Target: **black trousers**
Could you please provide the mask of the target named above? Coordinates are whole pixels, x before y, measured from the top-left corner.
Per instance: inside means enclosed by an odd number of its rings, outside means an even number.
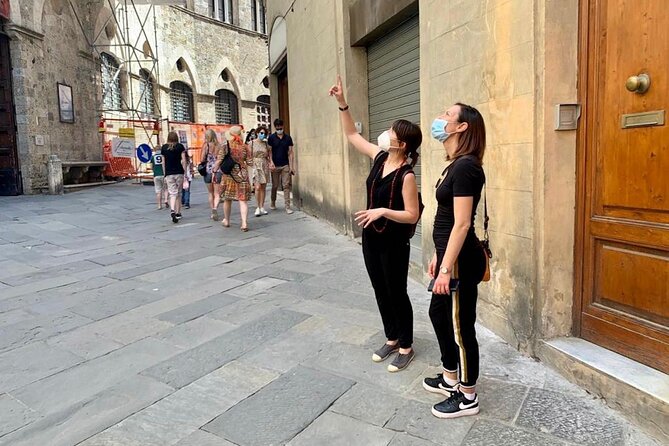
[[[460,281],[458,290],[450,295],[443,295],[433,294],[429,310],[429,314],[439,343],[442,364],[445,370],[454,372],[459,370],[459,378],[462,385],[468,387],[476,385],[479,374],[479,348],[476,336],[475,326],[476,318],[476,306],[478,294],[477,286],[482,279],[485,268],[485,258],[482,250],[478,247],[468,248],[463,247],[452,276]],[[445,251],[437,251],[437,266],[441,265]]]
[[[398,340],[400,348],[411,348],[413,341],[413,310],[407,291],[407,280],[409,264],[410,246],[408,240],[397,239],[379,234],[370,234],[364,232],[362,245],[365,264],[374,290],[377,303],[383,323],[385,335],[388,340]]]

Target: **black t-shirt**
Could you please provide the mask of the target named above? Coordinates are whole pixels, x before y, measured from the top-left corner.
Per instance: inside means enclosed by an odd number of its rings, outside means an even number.
[[[480,199],[483,186],[485,182],[485,173],[475,157],[465,156],[454,161],[448,168],[447,174],[436,190],[436,198],[438,203],[433,232],[433,238],[437,251],[445,250],[455,221],[454,214],[454,197],[473,197],[473,205],[471,221],[471,225],[462,249],[468,249],[478,246],[478,240],[475,234],[474,223],[476,211]]]
[[[280,138],[275,132],[268,137],[268,145],[271,146],[272,152],[272,160],[275,166],[278,167],[289,165],[289,159],[288,154],[290,146],[293,146],[293,141],[290,135],[284,133],[283,137]]]
[[[375,158],[373,166],[366,181],[367,197],[367,208],[388,208],[394,210],[405,210],[402,192],[403,186],[403,182],[405,175],[412,171],[411,167],[405,164],[394,171],[389,173],[383,178],[383,167],[389,155],[388,152],[380,151]],[[413,225],[400,223],[384,218],[380,218],[362,231],[366,235],[377,235],[391,237],[397,240],[408,240]],[[392,205],[390,204],[391,194],[392,192]]]
[[[165,175],[184,175],[184,170],[182,164],[182,153],[184,153],[186,149],[181,143],[176,143],[171,150],[169,144],[164,144],[161,149],[161,153],[164,157],[165,169]]]

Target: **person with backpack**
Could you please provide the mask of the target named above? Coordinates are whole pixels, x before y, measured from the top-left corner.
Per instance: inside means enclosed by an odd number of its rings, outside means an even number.
[[[378,145],[371,143],[358,134],[345,99],[341,77],[337,76],[336,84],[329,90],[329,96],[334,96],[338,103],[344,132],[349,142],[360,152],[373,160],[373,165],[366,182],[367,192],[367,209],[356,213],[356,222],[363,227],[362,245],[365,264],[372,284],[387,340],[372,356],[373,362],[382,362],[397,351],[396,356],[386,369],[391,373],[405,369],[414,358],[413,341],[413,309],[407,290],[410,248],[409,240],[420,217],[420,202],[413,168],[418,160],[418,149],[422,141],[422,133],[417,125],[402,119],[395,121],[390,128],[378,137]]]
[[[428,274],[434,279],[429,314],[439,343],[443,372],[433,378],[424,378],[423,385],[426,391],[447,396],[446,400],[432,406],[433,415],[440,418],[455,418],[479,413],[478,399],[475,388],[479,373],[479,351],[475,328],[476,317],[477,287],[486,274],[488,247],[477,239],[474,229],[475,214],[485,182],[485,175],[482,165],[486,142],[485,122],[479,111],[473,107],[457,102],[434,120],[431,130],[432,136],[443,145],[449,163],[436,186],[436,197],[438,204],[433,231],[433,239],[436,251],[428,266]]]
[[[230,227],[230,218],[232,206],[232,201],[238,201],[240,206],[241,222],[241,231],[248,232],[247,216],[248,214],[248,202],[250,199],[252,187],[249,180],[248,169],[248,162],[251,158],[248,147],[244,142],[242,138],[242,130],[240,126],[233,126],[226,133],[226,137],[227,143],[219,151],[218,159],[213,169],[214,173],[220,169],[222,171],[221,190],[221,199],[223,202],[224,218],[221,223],[226,228]],[[226,166],[229,161],[230,169],[228,170]]]

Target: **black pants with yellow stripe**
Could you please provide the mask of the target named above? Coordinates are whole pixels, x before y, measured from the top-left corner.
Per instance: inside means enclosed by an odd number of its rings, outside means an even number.
[[[485,269],[485,260],[483,252],[479,247],[467,248],[463,247],[452,276],[460,281],[458,290],[448,295],[433,294],[429,310],[429,314],[438,340],[441,354],[441,359],[444,369],[451,372],[459,371],[459,378],[462,386],[468,387],[476,385],[479,374],[479,348],[476,336],[475,324],[476,320],[476,308],[478,293],[477,287],[481,280]],[[440,266],[444,255],[444,251],[437,251],[437,265]]]

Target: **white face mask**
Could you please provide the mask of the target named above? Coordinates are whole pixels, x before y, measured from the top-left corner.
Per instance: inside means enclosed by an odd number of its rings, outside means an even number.
[[[390,149],[391,145],[391,138],[389,132],[390,131],[383,131],[385,132],[381,133],[377,139],[377,142],[380,149],[384,151],[388,151]]]

